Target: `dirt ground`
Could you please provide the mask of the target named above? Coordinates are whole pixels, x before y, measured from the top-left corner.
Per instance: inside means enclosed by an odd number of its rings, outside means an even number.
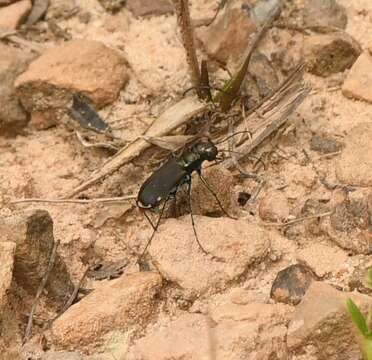
[[[239,232],[230,219],[213,219],[196,215],[196,223],[199,239],[212,249],[223,252],[225,244],[242,238],[252,231],[252,250],[257,257],[245,257],[245,270],[240,270],[240,260],[224,269],[204,261],[194,241],[189,216],[165,220],[154,240],[149,252],[162,276],[163,285],[154,314],[149,311],[147,324],[132,337],[131,330],[120,334],[107,346],[93,340],[91,345],[66,345],[63,340],[48,340],[48,349],[59,348],[92,354],[102,352],[96,359],[114,358],[163,359],[206,359],[204,353],[158,355],[168,351],[167,345],[148,335],[158,331],[166,337],[172,335],[172,327],[167,328],[170,321],[179,321],[182,325],[173,325],[192,340],[204,325],[197,326],[186,316],[211,312],[232,297],[246,298],[246,303],[255,303],[262,319],[252,321],[258,328],[273,324],[274,315],[265,315],[265,305],[276,306],[276,301],[270,297],[270,290],[278,272],[293,264],[299,263],[311,269],[317,279],[343,291],[356,290],[351,285],[360,266],[371,266],[370,250],[365,250],[357,240],[350,246],[345,239],[359,235],[334,228],[329,217],[301,221],[290,226],[280,226],[281,223],[305,216],[330,212],[346,200],[371,198],[372,174],[364,163],[358,168],[362,154],[347,150],[360,141],[372,150],[369,138],[363,140],[363,134],[371,134],[372,105],[366,101],[347,98],[342,92],[342,85],[350,69],[325,77],[305,73],[305,81],[313,87],[309,95],[280,131],[255,150],[254,155],[265,160],[265,167],[260,167],[258,173],[265,181],[256,198],[242,206],[238,204],[239,192],[253,194],[260,185],[257,181],[239,176],[238,170],[206,170],[206,174],[239,221],[244,232]],[[24,210],[43,209],[48,211],[54,222],[54,239],[60,241],[58,251],[67,266],[74,283],[78,283],[86,268],[94,264],[105,264],[128,258],[130,263],[125,273],[132,274],[139,271],[134,263],[151,233],[151,228],[133,201],[116,204],[63,204],[33,203],[11,204],[13,200],[28,198],[58,199],[65,196],[110,158],[110,151],[83,147],[73,131],[78,127],[64,121],[41,131],[29,125],[17,136],[0,136],[0,216],[6,218]],[[121,91],[116,101],[100,110],[102,117],[128,142],[144,132],[155,118],[181,97],[184,90],[190,87],[187,64],[174,14],[136,17],[125,7],[114,15],[104,10],[97,0],[83,0],[79,2],[79,14],[90,13],[89,22],[82,21],[82,16],[56,17],[55,22],[74,39],[99,41],[123,55],[128,64],[129,81]],[[116,172],[82,193],[89,198],[135,195],[144,180],[167,155],[155,146],[147,155]],[[359,43],[363,52],[368,52],[372,37],[372,4],[370,0],[338,1],[346,10],[348,22],[345,31]],[[282,349],[276,342],[256,341],[255,345],[236,343],[223,353],[225,358],[235,359],[244,346],[256,355],[248,359],[324,359],[317,352]],[[196,19],[213,16],[216,3],[211,0],[191,0],[191,16]],[[316,150],[312,143],[314,135],[325,135],[342,146],[331,151]],[[295,305],[283,305],[275,316],[284,318],[280,324],[286,332]],[[253,242],[258,230],[249,228],[251,223],[263,228],[271,244]],[[216,68],[211,77],[220,81],[229,77],[224,70]],[[364,179],[366,184],[346,183],[351,176],[346,169]],[[284,38],[293,37],[298,44],[305,35],[294,31],[287,30]],[[89,278],[85,282],[84,288],[100,288],[102,283]],[[64,40],[52,38],[44,42],[50,47]],[[262,344],[275,350],[272,357],[262,350]],[[251,160],[241,164],[248,171],[254,171]],[[206,279],[198,271],[204,267],[211,267]],[[358,359],[347,355],[332,355],[332,359]],[[261,50],[268,54],[272,45],[264,41]],[[203,203],[196,200],[199,214],[203,214]],[[294,59],[304,50],[294,46]],[[146,353],[145,347],[163,349]],[[47,318],[49,314],[40,310],[40,318]],[[215,338],[223,339],[223,327]],[[367,130],[358,133],[359,126],[366,126]],[[195,193],[201,192],[195,179]],[[277,68],[280,79],[286,76]],[[268,38],[274,36],[274,30],[269,31]],[[240,252],[230,258],[245,256]],[[224,317],[221,309],[217,317]]]

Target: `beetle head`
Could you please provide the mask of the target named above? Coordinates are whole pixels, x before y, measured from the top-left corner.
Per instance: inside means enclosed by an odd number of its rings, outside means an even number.
[[[216,146],[209,140],[202,140],[195,144],[195,151],[199,154],[202,159],[210,161],[215,160],[217,156],[218,152],[218,150]]]

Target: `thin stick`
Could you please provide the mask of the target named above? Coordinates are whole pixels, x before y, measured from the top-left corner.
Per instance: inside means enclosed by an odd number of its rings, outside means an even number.
[[[81,204],[104,203],[111,203],[122,202],[134,199],[136,199],[136,195],[129,195],[121,197],[102,198],[84,199],[48,199],[36,198],[20,199],[9,202],[12,204],[27,203],[43,203],[62,204],[66,203]]]
[[[301,222],[312,219],[325,217],[330,216],[333,212],[334,211],[329,211],[329,212],[318,214],[308,216],[304,217],[297,218],[284,223],[263,223],[264,226],[275,227],[283,227],[291,225],[296,223]]]
[[[195,88],[198,96],[201,99],[203,95],[201,88],[201,84],[200,73],[196,52],[194,41],[193,27],[192,27],[189,10],[189,5],[188,0],[173,0],[176,10],[178,22],[181,32],[183,45],[186,51],[187,62],[189,66],[190,75],[192,84]]]
[[[46,285],[49,276],[54,266],[55,261],[57,253],[57,249],[59,245],[59,240],[57,240],[54,244],[51,253],[46,271],[37,291],[32,307],[29,317],[28,322],[23,340],[22,344],[25,344],[28,340],[31,335],[32,331],[33,321],[33,317],[37,307],[38,301]]]
[[[73,291],[71,295],[58,314],[48,322],[47,328],[51,328],[50,327],[54,321],[58,319],[63,313],[65,313],[72,304],[76,298],[79,290],[81,287],[88,273],[89,269],[89,267],[87,267],[83,274],[83,275],[79,281],[75,286]]]

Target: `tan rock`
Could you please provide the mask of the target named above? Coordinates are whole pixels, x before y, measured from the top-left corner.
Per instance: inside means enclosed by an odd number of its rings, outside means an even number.
[[[341,72],[351,67],[357,59],[362,50],[359,44],[356,40],[346,33],[340,32],[327,34],[316,34],[305,38],[304,45],[304,55],[307,61],[309,71],[316,75],[325,77],[331,74]]]
[[[162,15],[169,14],[174,12],[174,6],[170,0],[160,0],[156,1],[150,0],[127,0],[126,5],[131,12],[132,12],[134,16],[138,17],[145,16],[157,16]]]
[[[0,0],[0,6],[3,6],[8,5],[17,1],[18,0]]]
[[[359,305],[363,304],[366,305],[371,301],[371,298],[355,293],[346,293],[338,291],[329,285],[321,282],[314,282],[308,290],[303,300],[297,307],[288,328],[287,341],[288,346],[292,352],[296,352],[303,353],[307,346],[311,346],[314,354],[318,360],[349,360],[358,358],[359,350],[357,339],[350,335],[354,333],[353,324],[349,315],[346,311],[346,299],[350,297]]]
[[[41,360],[91,360],[86,357],[76,352],[58,352],[52,351],[46,353],[42,356]]]
[[[355,63],[352,67],[343,85],[342,90],[343,95],[350,98],[372,102],[372,75],[370,70],[372,65],[372,56],[367,53],[362,53],[359,57]]]
[[[81,92],[93,101],[96,107],[100,108],[116,99],[121,89],[128,79],[125,61],[119,54],[99,42],[86,40],[73,40],[48,50],[30,65],[27,71],[20,76],[15,83],[19,97],[26,109],[30,111],[42,111],[52,109],[65,108],[67,103],[71,100],[71,92]]]
[[[287,355],[285,341],[286,327],[277,319],[281,316],[274,313],[275,307],[267,304],[271,309],[261,318],[266,320],[265,325],[259,321],[255,322],[252,318],[231,316],[229,320],[223,320],[218,323],[206,316],[199,314],[188,314],[182,315],[165,327],[155,328],[145,337],[139,340],[131,350],[129,355],[120,360],[148,360],[153,359],[162,360],[171,359],[175,360],[190,359],[224,359],[235,360],[244,359],[251,360],[255,359],[266,360],[276,358],[285,359]],[[256,310],[261,311],[261,307],[257,305]],[[264,317],[269,314],[269,318]]]
[[[334,275],[341,271],[345,269],[348,256],[346,252],[338,248],[333,246],[333,247],[317,243],[314,243],[309,246],[299,250],[297,254],[297,258],[299,262],[306,264],[317,276],[322,277],[332,274]]]
[[[244,220],[234,220],[227,218],[211,218],[200,216],[195,216],[195,225],[199,240],[205,250],[213,255],[205,255],[196,243],[189,215],[176,219],[169,219],[161,226],[152,243],[149,251],[157,268],[166,279],[178,285],[187,296],[194,297],[207,292],[216,292],[227,287],[227,284],[242,275],[252,264],[260,261],[267,254],[270,244],[269,234],[265,230],[256,225]]]
[[[226,12],[221,12],[211,26],[198,28],[196,31],[196,38],[202,43],[205,50],[210,57],[225,64],[231,61],[235,64],[241,62],[249,43],[249,36],[256,31],[256,25],[242,8],[242,2],[236,1],[229,6]]]
[[[314,171],[310,166],[302,166],[292,163],[287,163],[285,166],[284,170],[290,177],[291,182],[292,182],[297,185],[300,185],[306,188],[310,189],[316,184],[317,180],[317,175]]]
[[[16,77],[25,70],[25,69],[34,56],[30,53],[16,49],[6,45],[0,44],[0,52],[1,56],[0,63],[0,135],[13,135],[19,133],[27,124],[28,119],[26,113],[20,104],[16,96],[13,84]]]
[[[259,214],[262,219],[266,221],[279,222],[285,221],[288,217],[290,212],[289,205],[287,199],[283,193],[279,191],[270,191],[262,198],[259,204]]]
[[[2,242],[0,239],[0,319],[1,317],[1,310],[6,300],[6,294],[10,287],[12,281],[13,275],[14,262],[15,250],[15,244],[11,242]]]
[[[372,155],[371,157],[372,149],[372,145],[371,141],[372,135],[372,123],[363,123],[354,127],[345,138],[345,148],[343,151],[336,164],[336,174],[339,181],[344,184],[358,186],[372,186]]]
[[[154,315],[154,310],[157,303],[155,296],[158,292],[161,286],[161,278],[157,273],[145,272],[125,275],[115,280],[107,281],[78,303],[74,305],[58,319],[54,322],[52,330],[52,339],[61,347],[67,349],[71,349],[75,347],[90,346],[102,342],[104,335],[112,331],[125,331],[130,327],[141,329],[147,325]]]
[[[0,28],[14,30],[18,28],[25,20],[30,12],[32,7],[32,4],[31,0],[22,0],[8,6],[0,8]]]

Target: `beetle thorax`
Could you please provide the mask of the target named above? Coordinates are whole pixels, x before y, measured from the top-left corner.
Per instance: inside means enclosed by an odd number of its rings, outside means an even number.
[[[218,151],[216,146],[209,140],[205,140],[207,141],[202,141],[195,144],[192,150],[193,150],[194,153],[198,154],[201,160],[206,160],[211,161],[216,159]]]

